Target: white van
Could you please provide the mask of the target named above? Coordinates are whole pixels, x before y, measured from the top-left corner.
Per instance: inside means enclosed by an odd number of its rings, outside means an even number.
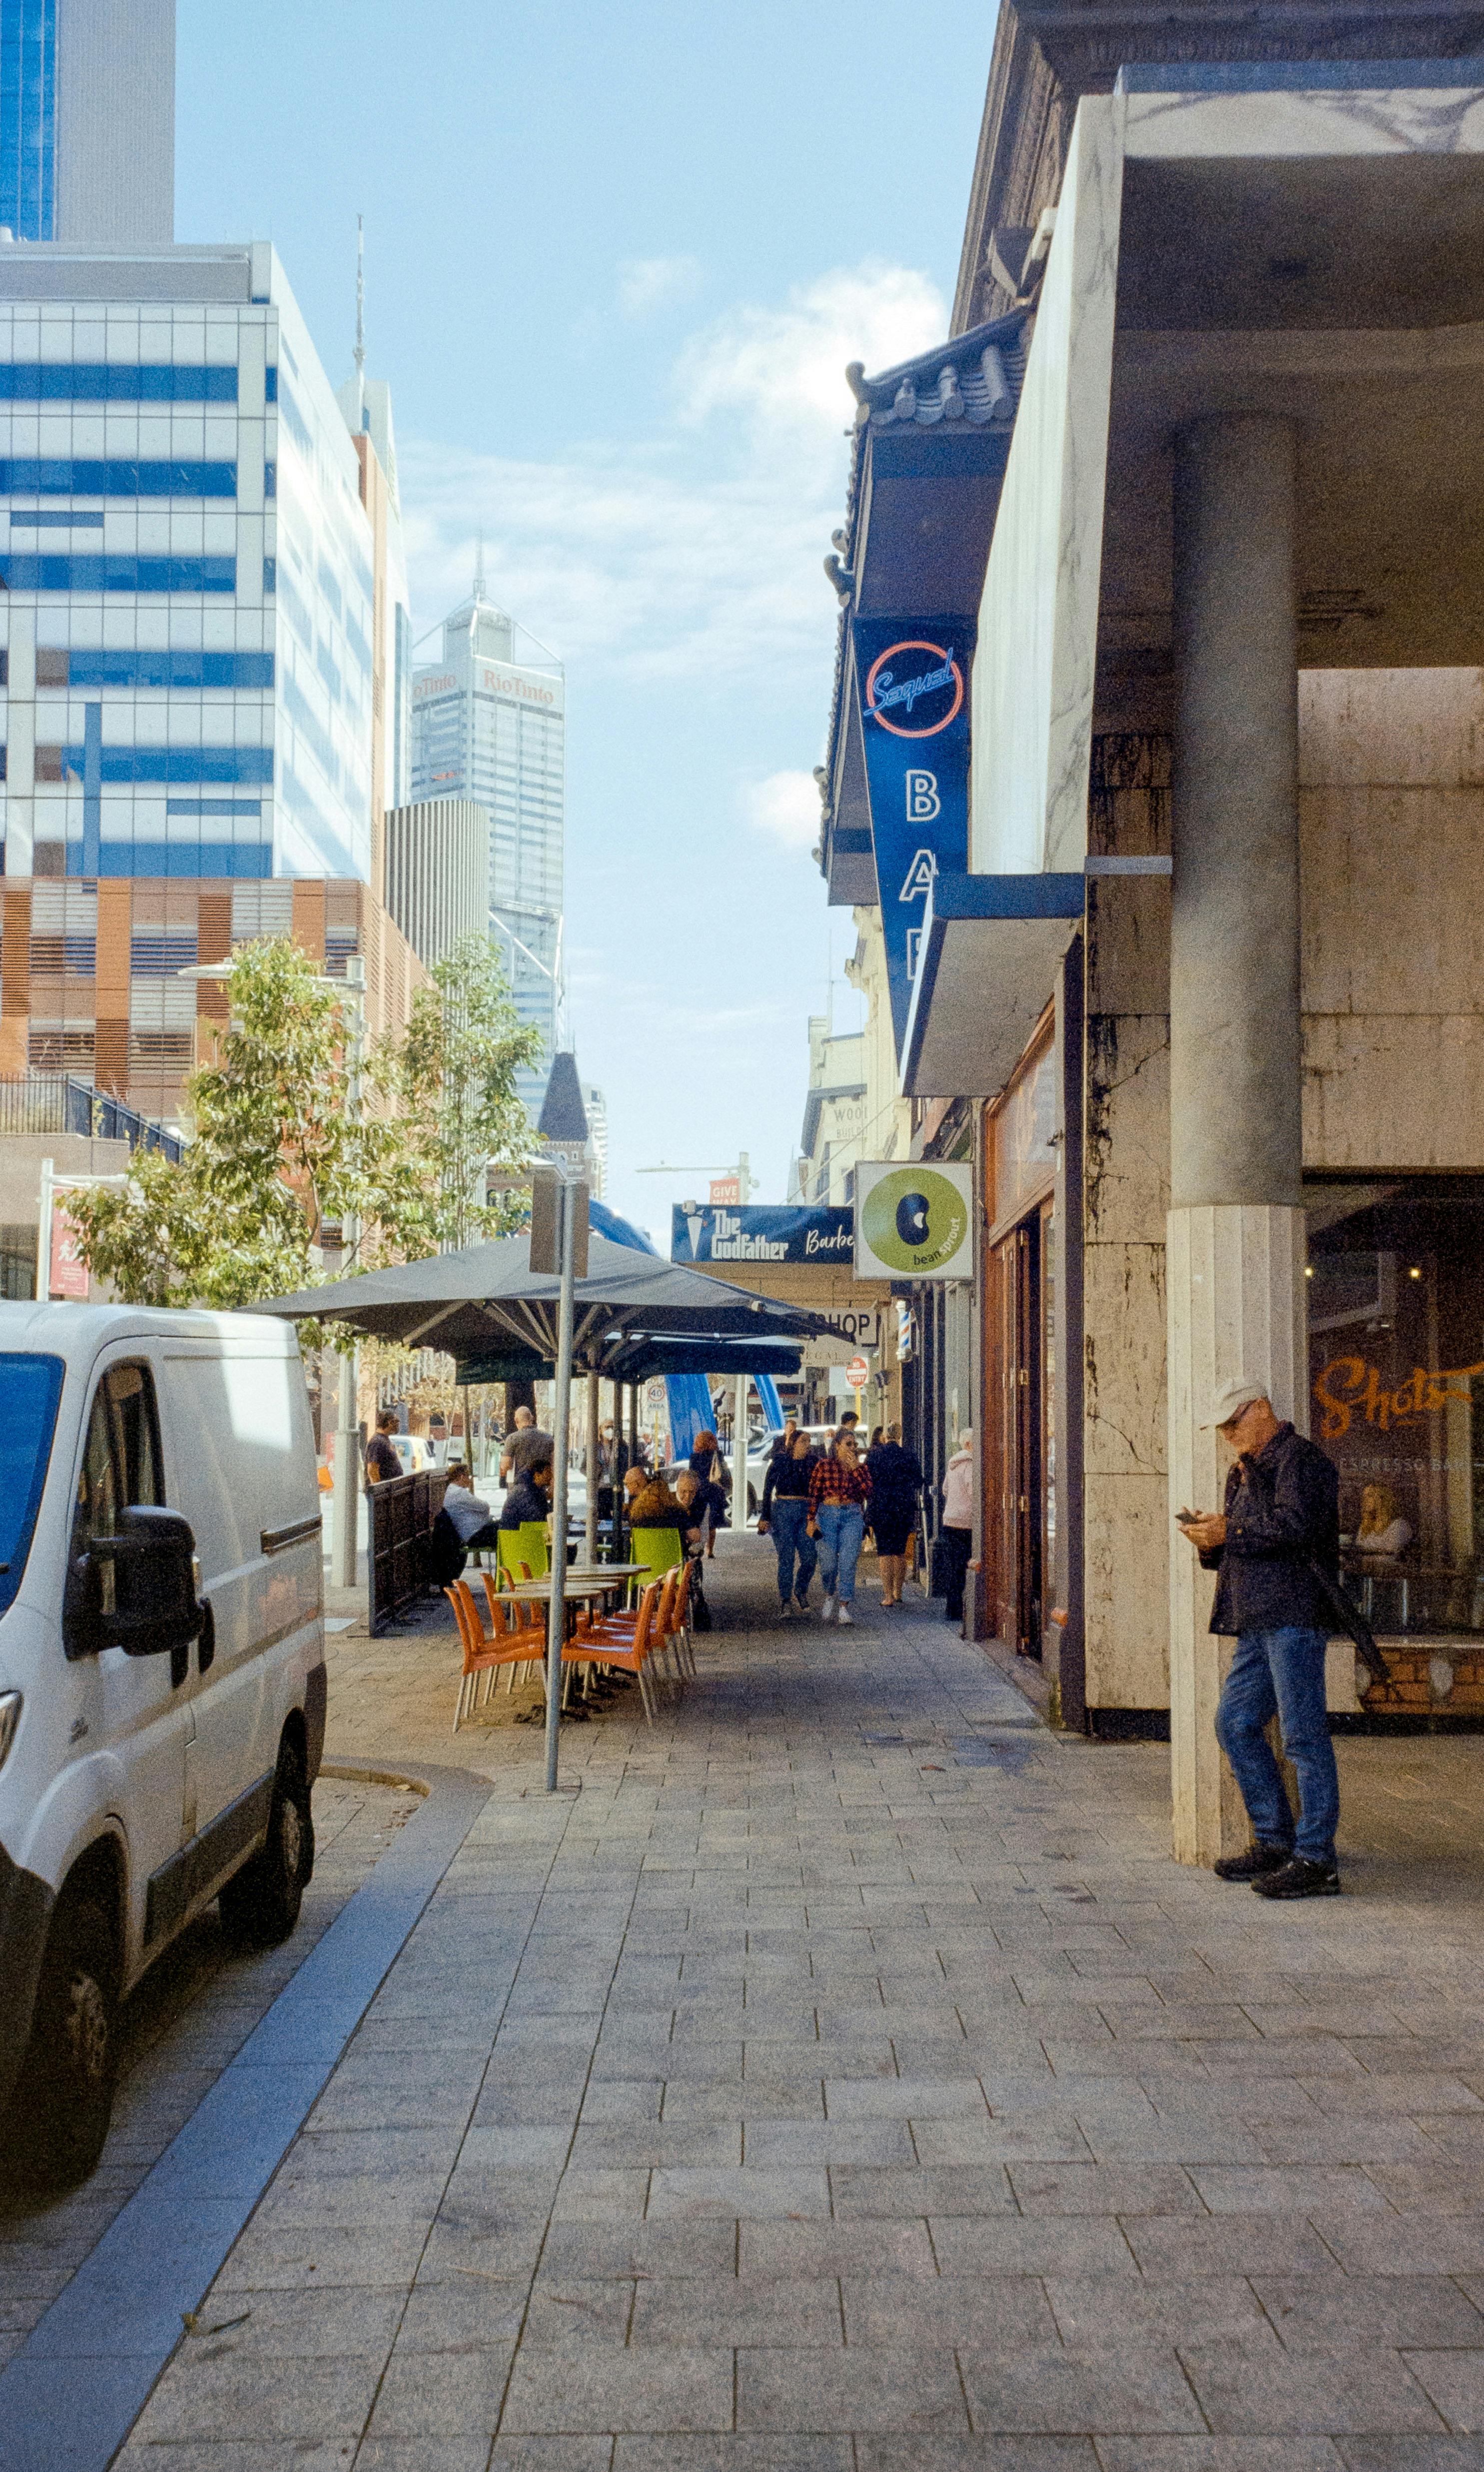
[[[235,1937],[270,1945],[293,1931],[314,1859],[309,1792],[320,1763],[326,1706],[319,1496],[307,1391],[293,1326],[261,1317],[66,1304],[0,1303],[0,2156],[31,2179],[65,2186],[92,2171],[106,2134],[115,2075],[116,2008],[147,1965],[214,1896]]]

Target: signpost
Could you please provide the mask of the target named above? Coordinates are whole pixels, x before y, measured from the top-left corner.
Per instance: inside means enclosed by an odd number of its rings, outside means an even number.
[[[553,1430],[553,1542],[548,1624],[546,1748],[546,1790],[557,1791],[567,1557],[568,1434],[571,1407],[576,1281],[587,1270],[589,1189],[585,1180],[569,1177],[560,1165],[533,1169],[530,1269],[560,1276]]]

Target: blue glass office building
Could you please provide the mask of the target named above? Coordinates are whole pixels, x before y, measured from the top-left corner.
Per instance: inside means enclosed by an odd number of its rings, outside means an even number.
[[[57,89],[57,0],[5,0],[0,12],[0,222],[22,239],[50,240],[54,235]]]
[[[265,246],[89,256],[57,246],[0,248],[0,630],[4,650],[4,869],[9,876],[370,877],[374,538],[360,498],[357,451],[274,254]]]

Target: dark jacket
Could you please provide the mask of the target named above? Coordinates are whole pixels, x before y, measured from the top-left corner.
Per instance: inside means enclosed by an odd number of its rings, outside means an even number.
[[[551,1497],[535,1486],[528,1477],[518,1477],[509,1488],[503,1504],[499,1524],[502,1530],[512,1531],[526,1524],[546,1520],[551,1510]]]
[[[1292,1627],[1327,1631],[1333,1625],[1331,1610],[1307,1564],[1312,1555],[1332,1578],[1339,1568],[1338,1471],[1324,1453],[1285,1422],[1255,1458],[1255,1476],[1241,1460],[1229,1471],[1225,1498],[1227,1539],[1219,1553],[1201,1555],[1202,1567],[1220,1571],[1209,1629],[1220,1636]]]
[[[770,1520],[773,1500],[807,1500],[811,1478],[816,1456],[812,1450],[800,1460],[791,1456],[786,1459],[776,1452],[770,1459],[766,1472],[761,1515],[765,1521]]]
[[[873,1516],[912,1520],[924,1480],[917,1457],[900,1444],[883,1442],[872,1445],[864,1460],[872,1481],[871,1504]]]

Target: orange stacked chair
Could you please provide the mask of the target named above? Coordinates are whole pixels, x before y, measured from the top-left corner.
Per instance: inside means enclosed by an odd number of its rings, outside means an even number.
[[[648,1722],[653,1725],[653,1704],[648,1668],[651,1656],[661,1652],[665,1643],[660,1624],[660,1607],[665,1590],[657,1581],[647,1587],[634,1617],[617,1616],[591,1624],[563,1648],[563,1664],[570,1668],[606,1666],[632,1674],[637,1679]]]
[[[532,1646],[528,1632],[498,1629],[493,1637],[485,1633],[474,1597],[466,1582],[460,1580],[443,1590],[453,1608],[463,1652],[463,1666],[453,1729],[456,1735],[465,1718],[489,1698],[495,1675],[502,1667],[512,1669],[519,1663],[529,1663],[539,1651]]]

